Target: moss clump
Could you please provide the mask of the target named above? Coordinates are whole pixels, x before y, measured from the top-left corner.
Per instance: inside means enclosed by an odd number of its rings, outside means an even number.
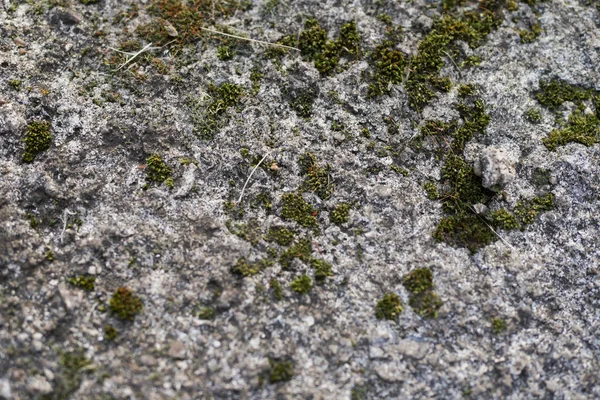
[[[392,293],[386,293],[377,303],[375,307],[375,315],[377,319],[393,320],[403,311],[403,307],[400,298],[396,294]]]
[[[520,225],[516,217],[508,211],[503,208],[496,211],[492,212],[489,216],[494,227],[506,230],[510,230],[519,229]]]
[[[305,153],[299,157],[299,164],[301,169],[301,173],[306,176],[299,190],[305,192],[309,192],[317,194],[320,198],[325,200],[331,197],[334,187],[333,182],[330,178],[329,165],[322,167],[318,165],[316,158],[313,153]]]
[[[226,82],[219,86],[212,84],[207,89],[212,98],[204,110],[204,104],[200,104],[192,100],[187,101],[192,111],[191,115],[194,126],[194,132],[203,139],[212,139],[217,132],[228,124],[230,117],[228,113],[228,108],[238,105],[245,92],[243,88],[235,84]]]
[[[281,301],[283,298],[283,289],[279,281],[275,278],[271,278],[269,282],[269,286],[273,292],[273,297],[274,297],[276,301]]]
[[[280,255],[279,261],[281,265],[284,270],[292,270],[293,264],[292,266],[293,260],[297,258],[305,262],[309,262],[311,251],[312,253],[312,247],[310,239],[306,238],[303,238]]]
[[[421,293],[412,295],[409,300],[409,304],[413,309],[416,313],[422,317],[429,318],[437,318],[439,308],[442,306],[442,301],[436,293],[432,291],[426,291]]]
[[[314,270],[314,274],[315,280],[318,284],[323,284],[327,277],[333,276],[332,268],[331,264],[330,264],[323,260],[313,258],[309,261],[311,265]]]
[[[590,146],[596,143],[600,143],[600,120],[595,114],[585,114],[578,110],[570,116],[566,127],[561,129],[556,129],[550,132],[547,137],[541,140],[547,148],[553,151],[558,147],[572,142],[582,144],[586,146]]]
[[[414,270],[403,279],[403,284],[407,290],[414,294],[417,294],[429,290],[433,290],[433,275],[430,269],[426,268],[419,268]]]
[[[481,45],[487,35],[501,24],[503,2],[495,0],[484,0],[479,2],[476,10],[460,12],[456,9],[460,2],[452,2],[452,5],[444,5],[445,16],[435,22],[431,30],[418,45],[418,51],[416,55],[411,57],[406,56],[394,48],[398,40],[391,34],[374,52],[370,63],[374,68],[374,73],[369,89],[370,96],[374,96],[389,93],[391,85],[403,83],[408,94],[410,107],[420,112],[435,96],[437,90],[448,91],[451,86],[449,79],[441,77],[439,73],[445,63],[444,58],[449,58],[456,64],[463,55],[457,42],[466,41],[472,49]]]
[[[542,28],[540,23],[532,25],[530,30],[518,30],[518,33],[520,37],[522,43],[531,43],[537,39],[541,34],[542,32]]]
[[[330,219],[331,223],[333,223],[337,225],[341,225],[348,222],[349,218],[350,205],[346,203],[339,203],[335,208],[330,214]]]
[[[473,253],[494,241],[495,237],[490,228],[477,216],[472,214],[462,213],[463,214],[448,216],[443,218],[434,231],[433,236],[436,240],[444,242],[455,247],[463,247],[468,249]]]
[[[74,286],[78,287],[89,292],[94,291],[95,287],[95,276],[91,276],[79,275],[81,276],[72,277],[67,279],[67,282]]]
[[[500,318],[495,317],[491,319],[491,321],[492,329],[493,333],[497,335],[501,333],[506,329],[506,325],[505,321]]]
[[[579,105],[585,100],[591,99],[591,92],[578,86],[569,84],[559,79],[553,78],[553,79],[540,81],[540,90],[536,93],[536,97],[540,104],[551,109],[557,108],[566,101],[570,101]]]
[[[164,182],[170,190],[173,187],[172,170],[162,159],[158,154],[154,154],[149,157],[146,160],[147,165],[146,170],[146,185],[144,186],[144,190],[148,189],[152,184],[160,185]]]
[[[206,320],[210,320],[214,318],[216,314],[215,309],[211,307],[201,307],[197,313],[197,317],[200,319]]]
[[[431,200],[437,200],[439,197],[439,193],[436,184],[432,182],[426,182],[423,187],[424,187],[427,197]]]
[[[313,206],[306,202],[301,195],[293,193],[283,194],[281,199],[282,203],[282,208],[281,217],[286,220],[292,220],[304,227],[313,228],[317,228],[317,222],[316,218],[319,212],[313,208]]]
[[[447,212],[451,212],[459,214],[470,211],[470,205],[481,203],[486,203],[490,197],[490,192],[482,186],[481,178],[474,174],[473,167],[466,162],[464,158],[453,154],[449,154],[446,159],[446,163],[442,168],[442,178],[451,188],[440,196],[444,198],[444,207]]]
[[[360,39],[355,22],[351,21],[342,26],[337,40],[327,41],[327,31],[321,27],[316,19],[312,18],[306,21],[304,29],[300,34],[298,40],[298,47],[304,55],[310,60],[314,60],[315,67],[321,74],[325,75],[334,71],[338,65],[341,57],[353,55],[357,55],[360,50]]]
[[[291,108],[294,110],[299,117],[307,119],[312,116],[312,106],[316,97],[315,92],[308,90],[299,93],[291,98],[290,103]]]
[[[295,292],[299,294],[304,295],[308,294],[312,288],[312,281],[309,276],[305,275],[301,275],[293,280],[290,285],[290,288]]]
[[[246,277],[255,275],[261,272],[265,269],[273,265],[273,261],[268,258],[261,259],[255,262],[249,262],[245,257],[241,257],[231,269],[231,272],[235,275]]]
[[[113,341],[118,335],[118,331],[111,325],[106,325],[104,329],[105,335],[106,336],[104,336],[107,341]]]
[[[526,120],[533,124],[537,124],[540,123],[542,119],[542,115],[540,110],[536,108],[530,108],[525,112],[524,116]]]
[[[112,313],[122,320],[133,320],[136,314],[137,314],[142,310],[143,306],[142,300],[137,296],[133,294],[131,290],[125,287],[119,287],[113,294],[109,303],[109,307]]]
[[[543,196],[536,197],[531,200],[520,200],[515,207],[515,214],[520,223],[524,225],[528,225],[534,222],[539,213],[543,211],[551,211],[554,207],[554,196],[551,192]]]
[[[20,90],[21,86],[21,80],[15,79],[10,79],[8,83],[9,87],[16,91]]]
[[[294,375],[294,368],[292,362],[288,361],[279,361],[269,360],[270,367],[269,374],[269,381],[271,384],[288,381],[292,379]]]
[[[282,246],[287,246],[291,245],[293,241],[295,236],[295,232],[286,228],[282,226],[276,226],[270,228],[268,233],[265,237],[265,241],[266,240],[270,242],[274,242]]]
[[[34,161],[35,157],[40,153],[49,149],[52,139],[50,122],[44,121],[35,121],[28,124],[26,133],[24,138],[25,146],[24,152],[22,156],[22,161],[26,163],[30,163]]]
[[[301,50],[302,54],[312,59],[323,50],[327,41],[327,31],[321,27],[316,19],[311,18],[305,21],[304,30],[299,34],[298,41],[298,48]]]
[[[473,96],[475,93],[475,85],[471,84],[463,84],[458,87],[458,94],[460,97],[464,97]]]

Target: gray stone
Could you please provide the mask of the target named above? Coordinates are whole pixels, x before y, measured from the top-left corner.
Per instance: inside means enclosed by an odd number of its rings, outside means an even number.
[[[499,190],[503,188],[514,180],[516,175],[515,163],[510,154],[500,148],[492,147],[488,147],[483,150],[478,163],[474,169],[475,173],[483,178],[483,186],[489,189],[495,190]]]

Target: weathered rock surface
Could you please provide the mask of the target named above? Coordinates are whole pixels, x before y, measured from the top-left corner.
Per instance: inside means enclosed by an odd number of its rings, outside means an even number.
[[[244,2],[137,0],[5,0],[0,3],[0,398],[116,399],[431,399],[585,399],[600,398],[600,123],[600,13],[597,2],[585,0],[511,1],[359,1],[271,0]],[[422,267],[432,272],[432,281],[411,287],[406,277]],[[376,317],[376,305],[387,293],[396,301]],[[236,37],[286,45],[300,50],[272,46]]]

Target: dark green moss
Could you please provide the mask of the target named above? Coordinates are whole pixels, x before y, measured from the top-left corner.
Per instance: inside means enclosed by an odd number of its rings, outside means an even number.
[[[197,313],[197,317],[200,319],[206,320],[210,320],[214,318],[216,314],[215,309],[212,307],[205,306],[207,307],[201,307]]]
[[[106,325],[104,329],[105,334],[104,336],[106,341],[113,341],[118,335],[118,331],[111,325]]]
[[[590,99],[591,95],[590,91],[582,88],[578,86],[569,84],[559,79],[553,78],[553,79],[540,81],[540,90],[536,93],[536,97],[540,104],[551,109],[556,108],[568,100],[579,105],[582,101]]]
[[[314,270],[314,274],[315,280],[318,284],[323,284],[327,277],[333,276],[332,268],[331,264],[327,263],[326,261],[314,258],[311,258],[310,263]]]
[[[321,74],[325,75],[334,71],[338,65],[340,60],[344,56],[357,55],[360,50],[360,39],[355,22],[348,22],[341,27],[340,33],[337,40],[327,40],[327,31],[321,27],[315,19],[308,19],[305,24],[305,28],[300,34],[298,40],[298,46],[304,56],[311,60],[314,60],[315,67]]]
[[[313,228],[317,228],[317,222],[316,218],[319,212],[313,208],[313,206],[306,202],[301,195],[293,193],[283,194],[281,199],[282,203],[282,208],[281,217],[286,220],[292,220],[304,227]]]
[[[294,368],[292,362],[288,361],[275,361],[270,359],[269,362],[270,366],[269,375],[269,381],[271,384],[288,381],[292,379],[294,375]]]
[[[143,189],[148,189],[151,184],[161,185],[164,182],[169,189],[173,187],[172,170],[162,159],[158,154],[154,154],[149,157],[146,160],[147,165],[146,170],[146,184]]]
[[[133,294],[131,290],[125,287],[119,287],[113,294],[109,303],[109,307],[113,315],[123,320],[133,320],[136,314],[137,314],[142,310],[143,306],[142,300],[137,296]]]
[[[525,112],[524,116],[526,120],[533,124],[538,124],[542,119],[542,115],[540,110],[536,108],[530,108]]]
[[[316,97],[316,95],[311,91],[305,91],[300,93],[294,97],[290,101],[290,106],[296,113],[299,117],[309,119],[312,115],[312,106]]]
[[[305,21],[304,30],[299,34],[298,43],[298,48],[301,50],[302,54],[312,59],[323,50],[327,41],[327,31],[321,27],[316,19],[312,18]]]
[[[236,51],[234,46],[228,44],[224,45],[218,46],[217,51],[217,57],[222,61],[228,61],[232,59],[236,55]]]
[[[74,286],[75,286],[90,292],[95,290],[95,276],[91,276],[81,275],[80,276],[72,277],[67,279],[67,282]]]
[[[312,247],[310,239],[306,238],[302,238],[295,244],[280,254],[279,261],[284,270],[293,270],[293,260],[297,258],[305,262],[309,262],[311,251],[312,253]]]
[[[519,229],[520,225],[516,217],[508,211],[503,208],[493,212],[489,215],[491,219],[492,223],[494,227],[506,230],[510,230]]]
[[[274,264],[273,260],[267,258],[261,259],[255,262],[249,262],[245,257],[241,257],[231,269],[231,272],[235,275],[246,277],[255,275],[261,272]]]
[[[449,154],[445,164],[442,168],[442,177],[445,184],[449,185],[449,189],[441,194],[444,199],[444,207],[447,212],[461,213],[470,211],[470,206],[479,203],[485,204],[489,200],[490,192],[483,187],[481,182],[481,178],[474,174],[473,167],[466,162],[464,158],[453,154]]]
[[[506,330],[506,325],[505,321],[500,318],[495,317],[491,319],[492,330],[494,334],[498,335],[499,334]]]
[[[299,162],[301,173],[306,176],[300,188],[301,191],[306,192],[316,193],[320,198],[325,200],[331,197],[334,187],[333,182],[330,178],[329,165],[322,167],[317,163],[316,158],[313,153],[306,153],[300,156]]]
[[[304,295],[308,294],[312,288],[312,281],[309,276],[305,275],[301,275],[293,280],[290,285],[290,288],[295,292],[299,294]]]
[[[441,241],[455,247],[463,247],[468,249],[473,253],[491,243],[495,240],[495,236],[489,227],[476,215],[463,213],[463,214],[447,216],[443,218],[434,231],[433,236],[437,241]]]
[[[281,301],[283,298],[283,289],[279,281],[275,278],[271,278],[269,282],[269,286],[273,292],[273,297],[274,297],[276,301]]]
[[[52,139],[50,122],[44,121],[34,121],[27,125],[27,130],[24,138],[25,146],[24,152],[21,160],[26,163],[30,163],[34,161],[35,157],[40,153],[49,149]]]
[[[403,284],[408,291],[414,294],[416,294],[433,289],[433,274],[429,268],[417,268],[407,275],[403,280]]]
[[[289,246],[293,241],[295,236],[295,232],[286,228],[282,226],[270,227],[269,231],[265,237],[265,241],[266,240],[270,242],[274,242],[282,246]]]
[[[442,302],[438,295],[434,292],[430,290],[419,293],[411,295],[409,300],[409,304],[418,315],[425,318],[437,318],[439,308],[442,306]]]
[[[230,118],[228,112],[228,108],[237,106],[244,94],[244,89],[238,85],[226,82],[218,86],[210,83],[208,90],[212,98],[204,111],[201,106],[193,101],[189,102],[192,112],[192,121],[194,124],[194,132],[204,139],[212,139],[218,131],[228,124]]]
[[[351,206],[346,203],[339,203],[335,208],[330,214],[330,219],[331,223],[333,223],[337,225],[341,225],[348,222],[349,218],[349,213]]]
[[[426,182],[423,187],[424,187],[426,193],[428,198],[431,200],[437,200],[439,197],[439,193],[436,184],[432,182]]]
[[[20,90],[21,86],[21,80],[15,79],[11,79],[8,83],[10,88],[11,88],[16,91]]]
[[[474,84],[463,84],[458,87],[458,95],[461,97],[466,97],[473,96],[475,93],[475,89],[476,89]]]
[[[403,311],[403,307],[400,298],[394,293],[386,293],[377,303],[375,307],[375,315],[377,319],[395,320],[398,315]]]
[[[45,253],[45,257],[47,261],[51,262],[54,261],[55,257],[53,251],[50,249],[48,249]]]
[[[566,128],[556,129],[550,132],[547,137],[541,140],[549,150],[555,150],[557,147],[566,145],[568,143],[579,143],[586,146],[590,146],[596,143],[600,143],[600,120],[595,114],[585,114],[577,110],[570,115]]]
[[[355,55],[359,54],[360,50],[360,36],[358,32],[356,24],[354,21],[351,21],[342,25],[337,43],[340,53],[350,55]]]
[[[518,30],[518,33],[523,44],[524,43],[531,43],[534,41],[541,35],[542,31],[541,25],[539,23],[537,24],[532,25],[530,30]]]
[[[526,225],[533,223],[541,211],[551,211],[554,207],[554,195],[551,193],[548,194],[528,200],[523,199],[518,202],[515,208],[515,215],[521,224]]]

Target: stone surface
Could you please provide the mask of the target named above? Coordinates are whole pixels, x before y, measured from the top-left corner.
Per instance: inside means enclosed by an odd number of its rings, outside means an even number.
[[[187,25],[168,13],[187,2],[155,1],[4,0],[0,2],[0,398],[131,399],[309,399],[463,399],[589,399],[600,398],[600,144],[571,142],[551,150],[543,142],[554,130],[566,129],[570,117],[592,118],[600,104],[593,96],[548,107],[538,100],[543,81],[555,78],[591,92],[600,90],[600,17],[597,2],[586,0],[519,1],[373,1],[257,0],[220,14],[229,2],[194,0],[204,20]],[[466,181],[477,183],[469,223],[495,224],[488,216],[501,209],[532,222],[510,230],[495,225],[489,243],[471,250],[432,236],[451,214],[461,181],[448,182],[445,161],[450,154],[465,162]],[[466,3],[453,14],[476,18],[499,5],[497,25],[478,43],[428,44],[456,3]],[[332,59],[204,31],[200,27],[263,42],[293,43],[312,16],[328,34],[328,49],[341,58],[333,71],[320,73]],[[22,162],[29,125],[39,120],[51,123],[51,144],[30,163]],[[476,101],[490,118],[487,126],[468,137],[463,150],[454,145]],[[419,53],[444,49],[426,72],[443,79],[409,90],[418,75]],[[397,295],[403,310],[392,320],[376,319],[375,306],[389,292]],[[408,291],[406,276],[420,267],[432,270],[432,288]],[[361,51],[335,41],[347,21],[356,21]],[[371,97],[377,66],[392,74],[380,83],[387,94]],[[307,295],[292,290],[291,283],[306,274],[312,283]],[[132,291],[127,303],[113,295],[121,286]],[[550,195],[555,199],[548,210],[532,199]],[[429,93],[433,96],[421,110],[410,104]],[[173,5],[171,11],[156,15],[158,3]],[[133,311],[121,319],[116,310],[133,306]],[[539,110],[539,121],[526,118],[531,109]],[[477,227],[462,224],[460,234]]]

